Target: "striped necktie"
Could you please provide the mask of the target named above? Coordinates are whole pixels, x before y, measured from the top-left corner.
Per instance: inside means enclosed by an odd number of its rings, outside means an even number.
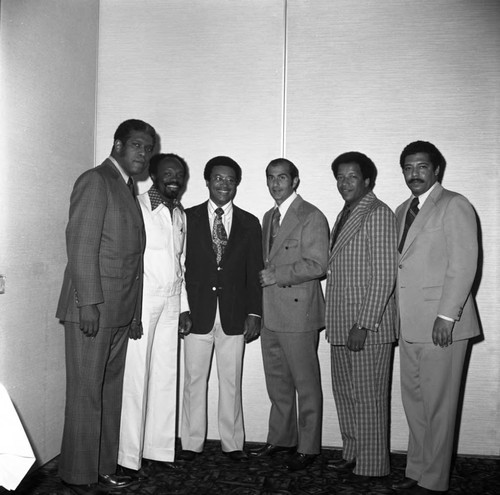
[[[407,235],[408,231],[419,211],[418,205],[419,201],[418,197],[414,197],[412,201],[410,207],[407,212],[403,234],[398,248],[399,253],[402,252]]]
[[[271,251],[272,246],[274,242],[274,240],[278,233],[280,225],[280,215],[281,217],[280,211],[278,207],[277,206],[273,212],[271,222],[271,227],[269,241],[269,251]]]

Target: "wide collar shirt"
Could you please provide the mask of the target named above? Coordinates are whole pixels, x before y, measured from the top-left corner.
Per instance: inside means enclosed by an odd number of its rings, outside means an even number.
[[[280,226],[289,208],[293,202],[297,197],[297,194],[294,190],[291,195],[284,201],[279,205],[276,204],[275,207],[279,209],[280,215]]]
[[[233,214],[233,204],[231,200],[220,208],[224,209],[224,213],[222,216],[222,222],[226,231],[228,239],[230,234],[232,224]],[[219,207],[209,198],[207,207],[208,209],[208,214],[210,225],[210,232],[212,232],[213,228],[214,221],[216,216],[215,210]]]
[[[161,296],[181,295],[181,312],[189,310],[184,277],[185,270],[186,220],[185,212],[179,202],[170,214],[169,208],[158,198],[161,198],[153,184],[150,190],[137,196],[143,216],[146,234],[146,246],[144,254],[144,298],[149,294]]]
[[[127,184],[130,177],[119,164],[115,158],[111,156],[108,157],[108,158],[115,166],[124,180],[126,184]]]

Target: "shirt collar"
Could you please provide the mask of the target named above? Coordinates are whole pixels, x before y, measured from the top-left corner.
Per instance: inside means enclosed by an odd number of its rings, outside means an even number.
[[[166,203],[158,191],[154,183],[148,191],[148,194],[150,199],[151,205],[151,210],[153,211],[160,206],[163,205],[167,207]],[[176,199],[173,202],[174,208],[182,209],[181,203]]]
[[[291,195],[284,201],[279,205],[276,204],[276,207],[279,208],[281,220],[286,214],[286,213],[290,206],[297,197],[298,196],[296,192],[294,190]]]
[[[215,210],[220,207],[218,206],[210,199],[208,201],[208,212],[211,216],[215,215]],[[233,205],[232,201],[229,201],[229,202],[222,206],[221,207],[224,211],[224,215],[226,215],[232,212],[233,206]]]
[[[128,181],[128,180],[130,177],[119,164],[115,158],[111,156],[109,156],[109,160],[113,163],[120,173],[126,184]]]
[[[423,204],[429,196],[436,186],[437,186],[438,182],[436,181],[432,187],[427,191],[419,196],[418,195],[419,203],[419,207],[421,208]],[[412,195],[412,199],[417,196]]]

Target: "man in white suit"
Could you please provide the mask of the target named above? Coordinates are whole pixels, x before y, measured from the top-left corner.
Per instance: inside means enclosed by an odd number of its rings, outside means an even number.
[[[465,357],[469,339],[478,335],[480,331],[471,289],[476,274],[478,254],[477,223],[474,210],[466,198],[459,194],[445,189],[440,184],[446,162],[439,150],[429,142],[417,141],[408,145],[401,154],[400,163],[406,183],[413,195],[396,209],[399,232],[399,255],[396,297],[399,315],[400,333],[399,337],[402,399],[410,431],[405,479],[392,485],[394,489],[408,490],[412,493],[426,493],[430,490],[445,492],[448,488],[457,407]]]
[[[144,256],[143,302],[142,311],[143,337],[129,344],[125,364],[118,462],[123,473],[139,480],[147,477],[141,468],[143,458],[153,461],[161,462],[164,467],[174,469],[176,423],[177,401],[178,333],[185,335],[190,332],[191,324],[184,280],[186,221],[184,210],[178,198],[184,187],[187,174],[187,163],[179,155],[159,153],[150,159],[149,174],[154,183],[148,191],[137,197],[143,216],[146,234],[146,246]]]

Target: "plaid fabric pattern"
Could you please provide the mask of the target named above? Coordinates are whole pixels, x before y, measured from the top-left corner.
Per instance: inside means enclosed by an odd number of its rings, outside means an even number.
[[[390,470],[388,439],[388,401],[390,373],[390,365],[392,344],[370,345],[359,352],[351,352],[344,346],[331,346],[332,387],[338,414],[343,444],[343,458],[349,460],[356,459],[355,474],[366,476],[384,476],[389,474]]]
[[[388,206],[379,200],[371,191],[360,202],[352,212],[342,229],[331,251],[327,273],[326,294],[326,333],[328,341],[332,344],[342,345],[346,343],[349,331],[356,322],[369,330],[366,345],[393,342],[395,338],[395,306],[393,296],[397,265],[397,233],[395,216]]]

